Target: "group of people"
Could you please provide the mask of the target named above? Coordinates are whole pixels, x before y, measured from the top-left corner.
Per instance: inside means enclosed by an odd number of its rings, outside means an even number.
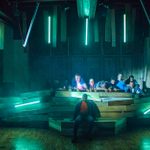
[[[73,80],[72,81],[72,90],[79,91],[88,91],[92,92],[102,90],[111,92],[112,91],[119,91],[130,92],[136,94],[143,94],[143,92],[140,86],[134,76],[132,75],[129,76],[128,79],[124,80],[122,74],[118,74],[116,81],[113,77],[110,81],[111,82],[105,81],[100,81],[96,83],[95,84],[94,79],[89,79],[89,85],[86,84],[79,74],[76,74]],[[72,142],[75,143],[78,141],[78,131],[79,127],[83,124],[86,124],[87,128],[86,136],[90,141],[92,138],[92,133],[93,125],[95,120],[100,117],[100,112],[95,103],[93,102],[95,101],[88,100],[88,95],[83,93],[81,101],[77,103],[76,107],[75,107],[73,119],[74,120],[73,137]]]
[[[89,84],[87,85],[83,79],[82,79],[80,74],[76,74],[73,80],[72,79],[72,84],[71,89],[74,91],[86,91],[90,92],[103,91],[112,92],[117,91],[130,92],[130,93],[142,95],[143,93],[142,89],[140,85],[134,77],[135,76],[131,75],[125,80],[124,81],[123,76],[120,72],[117,77],[117,79],[113,78],[112,77],[110,81],[100,81],[96,83],[95,82],[93,78],[89,79]]]

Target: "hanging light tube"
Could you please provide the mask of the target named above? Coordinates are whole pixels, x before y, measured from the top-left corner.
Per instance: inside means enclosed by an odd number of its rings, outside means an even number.
[[[48,16],[48,44],[52,43],[51,42],[51,16]]]
[[[124,14],[123,17],[123,42],[126,43],[126,14]]]
[[[35,11],[31,20],[30,25],[28,29],[27,34],[25,40],[23,44],[23,47],[26,47],[29,37],[33,24],[38,10],[39,6],[40,3],[37,3]]]
[[[87,47],[88,43],[88,18],[86,18],[86,26],[85,39],[85,44]]]

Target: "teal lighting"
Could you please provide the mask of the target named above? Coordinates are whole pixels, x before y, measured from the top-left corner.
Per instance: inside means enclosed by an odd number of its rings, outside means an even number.
[[[123,42],[126,43],[126,14],[124,14],[123,17]]]
[[[4,49],[4,23],[0,21],[0,49]]]
[[[97,0],[77,0],[77,6],[78,16],[84,18],[85,17],[89,17],[90,19],[95,17],[95,15],[97,4]]]
[[[145,115],[150,112],[150,108],[148,109],[144,112],[144,116]]]
[[[24,106],[36,104],[40,103],[39,99],[38,101],[35,101],[27,103],[19,104],[15,105],[15,109],[16,108]]]
[[[48,16],[48,44],[52,43],[51,42],[51,16]]]
[[[90,14],[90,0],[86,0],[83,2],[84,14],[85,16],[89,16]]]
[[[22,137],[17,137],[13,139],[12,146],[13,146],[15,150],[32,150],[39,149],[43,150],[44,149],[44,145],[40,142],[39,143],[38,139],[34,138],[28,138],[25,136],[20,136]]]
[[[29,26],[26,36],[25,40],[23,44],[23,47],[27,47],[25,46],[27,45],[30,33],[33,26],[34,20],[35,22],[35,17],[36,17],[39,6],[40,3],[37,3],[34,13]]]
[[[86,18],[86,27],[85,40],[85,44],[87,47],[88,43],[88,18]]]
[[[53,9],[52,23],[52,46],[56,48],[57,46],[57,31],[58,33],[57,27],[58,21],[57,23],[58,17],[58,12],[57,7],[56,5]]]

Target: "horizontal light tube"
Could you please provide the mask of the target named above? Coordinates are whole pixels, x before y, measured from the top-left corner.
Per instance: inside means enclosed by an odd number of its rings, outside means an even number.
[[[41,102],[39,101],[35,101],[33,102],[32,102],[20,104],[15,105],[15,109],[16,108],[24,106],[36,104]]]

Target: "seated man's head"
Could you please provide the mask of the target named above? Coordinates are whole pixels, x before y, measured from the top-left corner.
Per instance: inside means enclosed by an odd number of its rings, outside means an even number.
[[[130,81],[129,86],[132,88],[134,88],[134,82],[132,81]]]
[[[82,100],[86,101],[88,97],[88,95],[87,94],[83,94],[82,96]]]
[[[94,86],[94,79],[91,78],[89,81],[89,85],[92,86]]]
[[[106,82],[105,81],[101,81],[101,86],[100,84],[101,88],[105,88],[106,86]]]
[[[117,78],[119,81],[123,79],[123,76],[120,72],[117,77]]]
[[[110,82],[113,86],[115,83],[115,79],[113,78],[112,77]]]
[[[129,76],[130,81],[134,81],[134,76],[132,75]]]
[[[80,82],[81,78],[82,77],[78,74],[75,75],[75,80],[76,82]]]

